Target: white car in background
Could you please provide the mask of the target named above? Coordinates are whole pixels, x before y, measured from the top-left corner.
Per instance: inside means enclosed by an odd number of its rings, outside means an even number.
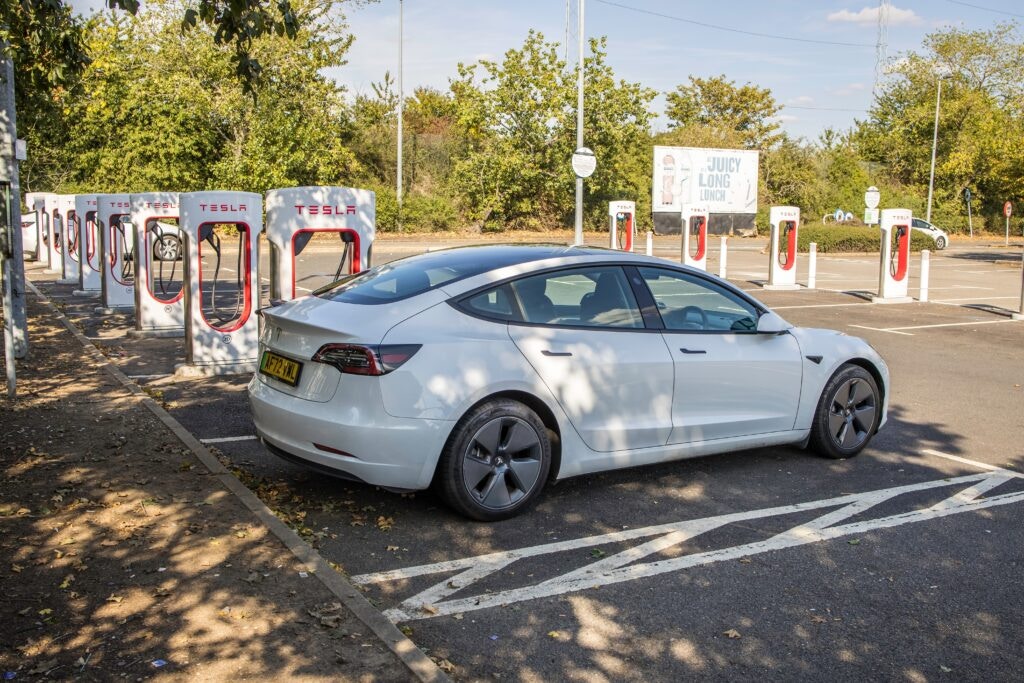
[[[272,452],[325,473],[394,489],[425,489],[433,484],[450,506],[469,517],[488,521],[512,517],[531,503],[548,480],[736,450],[798,444],[835,459],[858,455],[886,419],[890,377],[885,362],[865,341],[838,332],[794,327],[734,285],[706,273],[656,258],[597,248],[551,245],[502,245],[458,248],[409,257],[346,278],[301,299],[263,310],[260,366],[247,388],[257,433]]]
[[[925,220],[916,217],[912,219],[912,230],[916,230],[924,233],[930,236],[933,240],[937,250],[943,250],[948,246],[949,240],[948,235],[944,230]]]
[[[37,245],[36,218],[36,214],[34,213],[21,214],[21,218],[20,222],[22,234],[22,249],[24,253],[35,253]]]

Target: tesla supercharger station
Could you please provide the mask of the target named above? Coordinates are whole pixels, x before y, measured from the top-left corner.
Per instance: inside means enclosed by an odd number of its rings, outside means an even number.
[[[36,221],[36,247],[35,260],[46,265],[46,269],[50,269],[50,245],[49,215],[47,211],[47,197],[54,197],[53,193],[26,193],[25,202],[28,208],[34,213]]]
[[[75,195],[75,218],[79,236],[79,252],[80,256],[79,279],[79,289],[75,291],[75,295],[99,295],[101,290],[101,269],[102,251],[100,247],[97,226],[97,195]]]
[[[259,236],[263,229],[261,196],[255,193],[208,191],[180,195],[180,227],[186,243],[185,268],[186,362],[175,369],[179,376],[217,375],[255,372],[258,358],[260,283],[258,274],[259,254]],[[225,291],[219,277],[222,272],[231,272],[232,289]]]
[[[375,230],[375,192],[362,189],[321,186],[271,190],[266,193],[266,234],[271,246],[270,262],[271,266],[270,287],[271,299],[275,301],[290,300],[308,293],[311,289],[297,283],[296,263],[299,256],[316,234],[336,234],[342,247],[335,279],[344,274],[359,272],[370,267]]]
[[[97,194],[97,229],[100,237],[101,265],[101,306],[97,308],[97,313],[110,314],[117,310],[133,309],[135,305],[133,249],[134,241],[133,229],[130,222],[131,196],[127,194]]]
[[[127,333],[132,337],[184,337],[184,283],[181,263],[176,260],[170,262],[154,258],[154,242],[167,236],[180,238],[180,233],[176,227],[162,220],[179,218],[179,193],[158,192],[131,195],[130,222],[133,228],[135,287],[135,328]],[[181,279],[175,282],[176,273]],[[165,235],[168,231],[175,235]]]
[[[50,273],[62,273],[63,269],[62,262],[62,245],[63,237],[61,230],[59,208],[59,195],[53,194],[47,194],[43,196],[43,210],[45,215],[44,226],[46,239],[47,259],[48,266],[45,272]]]
[[[681,262],[685,265],[693,267],[707,271],[707,234],[709,218],[708,210],[704,207],[693,205],[684,205],[681,212],[682,226],[682,247]]]
[[[880,223],[881,238],[879,291],[877,296],[871,300],[875,303],[905,303],[913,301],[908,295],[910,240],[912,213],[910,209],[882,209]]]
[[[80,237],[75,210],[75,195],[57,195],[57,210],[52,225],[60,234],[62,277],[58,282],[62,284],[77,284],[79,279]]]
[[[775,206],[770,208],[770,216],[769,279],[764,288],[771,290],[792,290],[799,289],[796,279],[796,268],[800,211],[798,207],[784,206]]]
[[[631,201],[620,200],[610,202],[608,211],[610,228],[610,249],[621,249],[625,251],[633,251],[635,238],[635,202]]]

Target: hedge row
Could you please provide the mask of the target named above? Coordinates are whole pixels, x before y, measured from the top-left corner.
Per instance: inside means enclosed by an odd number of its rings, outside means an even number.
[[[798,250],[804,252],[808,252],[811,241],[817,244],[818,253],[871,252],[878,252],[880,248],[880,229],[867,227],[832,225],[812,225],[800,228],[798,236]],[[927,234],[911,230],[911,251],[926,249],[936,250],[934,242]]]

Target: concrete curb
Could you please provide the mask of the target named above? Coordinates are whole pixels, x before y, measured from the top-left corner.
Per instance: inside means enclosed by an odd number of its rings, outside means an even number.
[[[425,683],[447,683],[451,680],[439,669],[437,665],[376,608],[341,574],[334,570],[324,558],[278,518],[259,498],[226,469],[220,461],[180,423],[109,360],[27,277],[26,285],[44,305],[51,309],[62,323],[75,337],[95,362],[126,388],[185,444],[212,475],[266,526],[308,569],[320,582],[391,650],[417,679]]]

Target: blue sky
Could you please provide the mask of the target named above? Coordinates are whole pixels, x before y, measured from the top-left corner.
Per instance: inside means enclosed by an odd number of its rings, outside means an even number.
[[[845,129],[870,106],[874,82],[878,2],[822,0],[728,0],[717,2],[686,0],[586,0],[586,37],[608,36],[608,61],[619,77],[665,92],[695,76],[725,75],[730,79],[769,88],[779,102],[787,106],[779,116],[788,133],[813,139],[827,126]],[[404,0],[406,93],[419,84],[445,89],[459,62],[500,58],[507,49],[520,46],[531,28],[541,31],[550,40],[565,42],[566,0]],[[989,28],[999,21],[1024,20],[1024,7],[1019,0],[894,0],[888,28],[888,55],[919,49],[923,36],[942,27]],[[370,91],[372,83],[381,80],[386,70],[397,73],[398,0],[386,0],[347,10],[349,25],[356,37],[346,66],[330,73],[353,93]],[[750,32],[785,36],[805,40],[862,44],[866,47],[836,46],[776,39],[694,26],[668,17],[696,21]],[[71,0],[80,9],[100,4],[97,0]],[[654,101],[655,112],[663,111],[663,97]]]

